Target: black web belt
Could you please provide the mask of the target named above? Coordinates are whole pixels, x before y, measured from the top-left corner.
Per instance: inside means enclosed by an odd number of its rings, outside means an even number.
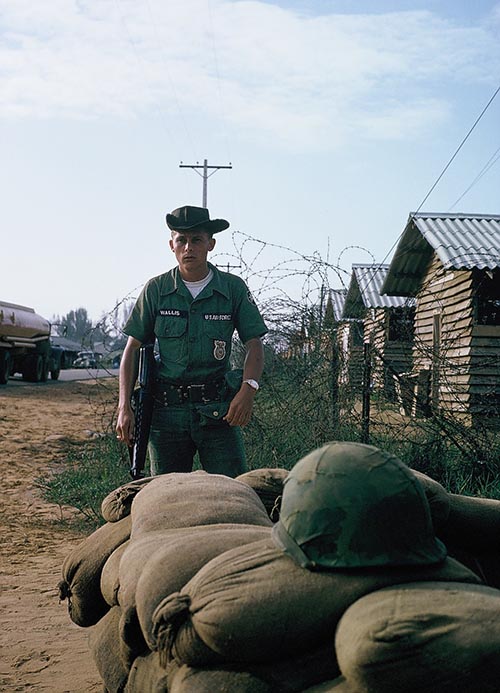
[[[208,383],[198,384],[177,384],[159,379],[155,385],[155,399],[158,404],[166,406],[170,405],[192,403],[205,403],[220,400],[224,383],[224,379]]]

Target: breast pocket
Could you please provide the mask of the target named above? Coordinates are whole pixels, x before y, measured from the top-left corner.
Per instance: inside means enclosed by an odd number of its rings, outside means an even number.
[[[234,325],[232,321],[226,321],[206,320],[204,326],[204,347],[206,359],[208,363],[221,362],[226,362],[229,358],[231,350],[231,342],[234,329]]]
[[[155,333],[158,340],[162,361],[172,361],[177,362],[181,361],[187,357],[187,318],[180,316],[176,317],[166,316],[158,316],[155,322]]]

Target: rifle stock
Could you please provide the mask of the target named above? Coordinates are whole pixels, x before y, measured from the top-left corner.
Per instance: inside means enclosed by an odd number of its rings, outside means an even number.
[[[150,343],[141,346],[139,354],[139,387],[133,392],[133,401],[135,413],[134,445],[128,447],[131,465],[130,472],[133,479],[139,479],[144,477],[144,470],[151,423],[153,410],[155,377],[156,373],[156,364],[154,354],[154,344]]]

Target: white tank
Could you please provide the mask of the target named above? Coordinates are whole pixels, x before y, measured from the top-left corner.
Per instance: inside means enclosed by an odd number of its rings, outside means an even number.
[[[0,301],[0,339],[13,338],[31,339],[37,337],[46,336],[50,336],[50,322],[36,313],[32,308],[16,304]]]

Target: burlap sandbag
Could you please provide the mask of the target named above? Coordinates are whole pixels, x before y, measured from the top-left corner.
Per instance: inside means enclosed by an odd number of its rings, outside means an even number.
[[[257,495],[248,485],[223,475],[209,474],[201,470],[190,473],[175,473],[162,475],[154,478],[134,499],[131,512],[132,520],[131,536],[135,539],[147,532],[193,526],[226,523],[233,523],[271,526],[272,524],[262,503]]]
[[[338,626],[336,637],[336,651],[342,673],[350,685],[360,693],[419,693],[425,692],[454,693],[498,693],[500,685],[500,591],[488,587],[450,583],[422,583],[400,585],[369,594],[352,605],[345,613]]]
[[[125,684],[124,693],[168,693],[168,672],[160,665],[158,653],[150,653],[149,655],[136,658],[131,667],[126,685]]]
[[[68,610],[70,617],[77,625],[86,627],[94,625],[110,608],[101,593],[100,582],[103,567],[110,555],[130,537],[131,518],[127,517],[117,522],[105,524],[82,541],[65,559],[62,568],[63,580],[58,584],[60,600],[68,599]]]
[[[284,482],[289,472],[281,468],[263,468],[249,471],[237,477],[235,479],[249,485],[257,494],[263,503],[271,520],[276,523],[279,518],[279,512]]]
[[[447,546],[453,546],[471,552],[472,554],[496,551],[500,550],[500,500],[480,498],[448,493],[440,484],[426,475],[411,469],[423,487],[430,507],[434,528],[437,535]]]
[[[434,529],[436,532],[445,526],[449,516],[451,503],[449,494],[442,485],[430,477],[416,470],[410,470],[414,476],[418,479],[423,488],[429,505]]]
[[[141,628],[150,649],[154,649],[156,642],[148,636],[152,631],[152,623],[153,615],[159,603],[167,596],[181,589],[209,561],[231,549],[249,544],[270,537],[270,528],[250,525],[231,525],[214,525],[190,528],[171,535],[161,548],[157,550],[144,567],[138,580],[135,595],[136,607]]]
[[[160,652],[164,662],[174,657],[181,662],[198,668],[224,661],[251,663],[290,657],[304,649],[304,643],[311,649],[321,645],[330,637],[339,619],[348,606],[365,594],[389,585],[412,581],[451,580],[475,583],[480,581],[472,572],[450,558],[435,566],[347,570],[327,572],[312,572],[301,567],[276,547],[271,538],[226,552],[209,562],[180,591],[165,598],[153,613],[152,630],[146,637]]]
[[[220,668],[196,669],[182,664],[168,680],[168,693],[277,693],[278,689],[263,681],[256,676],[246,671],[238,671]]]
[[[89,647],[99,673],[103,681],[107,693],[118,693],[122,691],[128,677],[128,670],[124,665],[120,650],[120,640],[118,631],[120,615],[120,608],[115,606],[89,630]]]
[[[322,683],[302,690],[302,693],[358,693],[355,689],[350,686],[343,676],[340,676],[333,680]]]
[[[474,553],[488,552],[498,552],[500,548],[500,501],[491,499],[479,498],[453,494],[449,494],[450,504],[450,511],[447,521],[438,531],[439,536],[446,545],[456,546]]]
[[[129,482],[119,487],[108,494],[101,503],[101,513],[104,519],[108,522],[115,522],[125,517],[130,514],[132,502],[134,498],[154,477],[151,476]]]
[[[336,659],[334,645],[334,631],[332,630],[323,646],[308,652],[308,643],[304,643],[300,652],[286,659],[275,659],[271,662],[256,664],[248,664],[246,669],[268,683],[276,690],[288,693],[301,693],[305,688],[324,681],[333,679],[339,676],[340,672]]]
[[[119,567],[122,555],[129,544],[129,539],[113,551],[105,563],[102,570],[100,582],[100,587],[102,595],[107,603],[111,606],[118,605],[119,575]]]

